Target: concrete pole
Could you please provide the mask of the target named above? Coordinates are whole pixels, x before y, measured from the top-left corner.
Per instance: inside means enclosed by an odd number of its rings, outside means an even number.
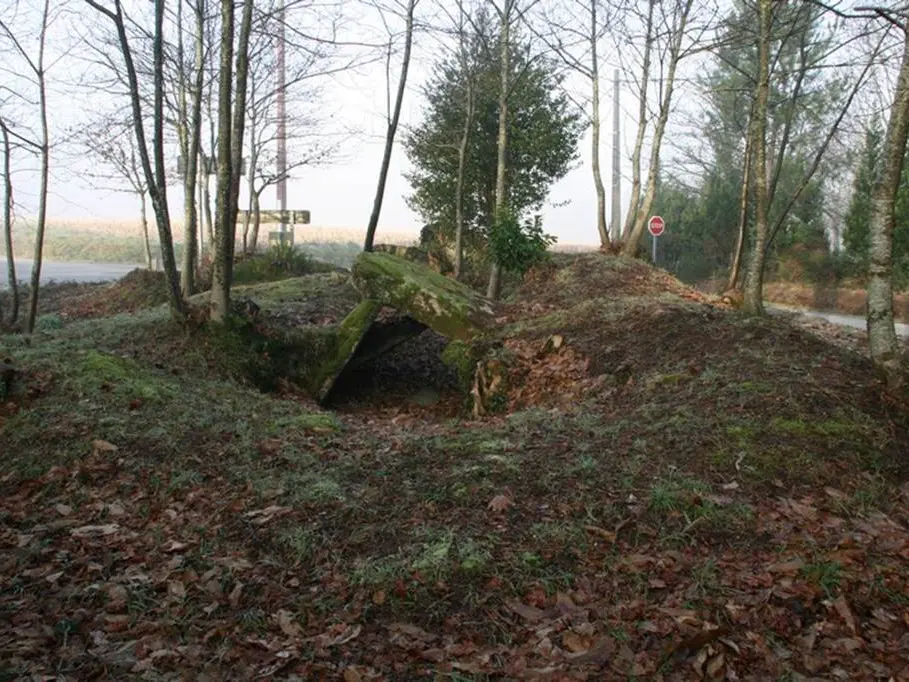
[[[277,52],[278,88],[276,101],[277,127],[277,136],[276,171],[278,176],[277,189],[277,199],[282,216],[287,209],[287,189],[286,176],[287,160],[286,137],[286,106],[285,95],[286,75],[285,52],[285,23],[284,0],[279,0],[278,13],[278,37]],[[283,219],[280,223],[280,230],[282,234],[282,242],[285,225]]]
[[[612,180],[611,215],[611,238],[614,245],[621,239],[621,183],[620,164],[621,160],[620,151],[620,120],[619,97],[619,69],[614,70],[613,137]]]

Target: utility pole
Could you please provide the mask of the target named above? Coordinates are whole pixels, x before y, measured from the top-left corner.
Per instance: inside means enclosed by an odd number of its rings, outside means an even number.
[[[621,183],[620,164],[621,160],[620,153],[620,121],[619,98],[619,69],[614,69],[613,138],[612,176],[611,221],[612,243],[617,244],[621,237]]]
[[[285,21],[284,0],[279,0],[278,13],[277,69],[279,78],[276,102],[277,116],[277,138],[276,171],[278,178],[276,187],[278,206],[281,213],[280,228],[282,245],[285,238],[284,234],[286,227],[284,219],[287,208],[287,187],[286,176],[287,160],[286,137],[286,103],[285,98],[286,76],[285,51]]]

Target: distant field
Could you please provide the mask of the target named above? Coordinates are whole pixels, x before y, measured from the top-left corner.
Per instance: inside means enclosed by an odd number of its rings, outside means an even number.
[[[47,231],[49,240],[56,233],[108,236],[128,238],[141,236],[141,226],[139,220],[117,220],[49,219]],[[338,242],[361,241],[365,235],[365,228],[310,225],[296,226],[296,241]],[[419,230],[406,230],[402,229],[384,230],[380,229],[377,237],[384,242],[409,244],[419,237]],[[34,221],[21,221],[16,226],[17,232],[24,234],[34,233]],[[179,222],[172,222],[174,237],[177,241],[183,241],[183,224]],[[261,225],[260,234],[268,233],[270,226]],[[150,230],[155,233],[154,223],[150,223]],[[238,225],[238,233],[243,228]]]
[[[51,219],[48,224],[45,241],[44,258],[50,261],[78,261],[116,263],[136,263],[145,261],[144,245],[139,220],[111,220]],[[364,241],[365,228],[311,225],[302,225],[295,228],[295,243],[302,246],[317,258],[345,266],[349,265]],[[14,228],[14,248],[17,259],[31,257],[34,249],[34,222],[21,220]],[[376,236],[376,242],[410,246],[420,238],[416,230],[391,229],[386,230],[380,228]],[[592,245],[558,244],[552,250],[562,252],[594,251],[597,247]],[[183,223],[173,223],[173,229],[178,252],[183,239]],[[263,225],[260,232],[260,245],[267,243],[267,234],[271,226]],[[153,247],[157,245],[156,229],[150,224]],[[238,246],[241,242],[242,228],[238,227]],[[0,242],[0,256],[5,256],[5,250]]]
[[[136,221],[100,221],[51,219],[48,224],[44,248],[44,258],[50,261],[79,261],[113,263],[134,263],[146,261],[140,222]],[[295,229],[295,243],[308,247],[315,257],[342,264],[348,263],[351,259],[350,253],[361,247],[366,229],[307,225]],[[34,249],[34,223],[22,221],[14,228],[14,250],[17,258],[31,257]],[[416,232],[380,230],[376,237],[379,242],[409,245],[419,238]],[[173,227],[178,254],[183,240],[183,225],[176,222]],[[260,233],[260,245],[267,243],[268,226],[262,226]],[[156,230],[151,224],[153,249],[157,246]],[[242,228],[238,228],[237,245],[241,244]],[[0,242],[0,257],[5,257],[5,250]]]

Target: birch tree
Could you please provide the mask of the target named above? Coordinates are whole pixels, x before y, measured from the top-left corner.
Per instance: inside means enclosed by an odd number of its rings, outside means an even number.
[[[878,371],[882,373],[891,389],[899,389],[905,385],[906,371],[900,356],[900,347],[895,331],[893,304],[893,250],[894,208],[904,162],[909,131],[909,21],[906,16],[900,16],[883,9],[874,9],[876,14],[886,19],[898,29],[902,42],[902,59],[896,83],[882,150],[883,165],[872,191],[870,221],[870,260],[868,290],[867,324],[871,357]]]
[[[380,169],[374,202],[367,229],[363,251],[371,251],[381,212],[394,143],[400,118],[410,65],[413,40],[415,11],[420,0],[397,0],[397,12],[403,14],[405,23],[403,51],[397,89],[393,108],[390,104],[390,92],[388,99],[386,136],[383,157]],[[387,9],[379,8],[381,19],[389,33],[387,60],[387,86],[390,90],[390,66],[393,47],[392,34],[386,19]]]
[[[210,318],[216,322],[224,322],[230,310],[230,292],[233,268],[239,189],[245,127],[249,48],[253,11],[253,0],[244,0],[236,51],[236,73],[234,67],[235,18],[233,0],[222,0],[218,99],[217,178],[213,278],[210,302]]]
[[[25,330],[28,335],[33,332],[37,314],[46,223],[50,164],[50,137],[48,117],[46,55],[47,35],[51,20],[51,0],[45,0],[41,5],[40,19],[38,24],[37,45],[34,51],[28,48],[24,39],[20,39],[7,22],[0,20],[0,32],[13,47],[14,52],[28,74],[29,85],[36,91],[38,130],[34,136],[26,137],[20,136],[20,140],[37,153],[40,161],[38,200],[36,223],[36,233],[28,303],[25,324]],[[9,127],[4,127],[4,136],[10,133]],[[29,96],[22,101],[32,101]]]
[[[766,260],[773,241],[782,230],[798,201],[811,184],[872,68],[879,58],[885,36],[878,37],[863,64],[858,64],[849,78],[830,82],[830,88],[840,93],[841,100],[823,101],[826,114],[814,131],[807,131],[820,141],[810,140],[798,161],[796,180],[788,197],[779,193],[784,168],[791,161],[786,158],[796,132],[794,122],[809,100],[806,83],[819,73],[836,67],[829,58],[851,42],[851,36],[837,43],[821,42],[820,56],[814,56],[807,41],[812,32],[808,28],[819,20],[818,11],[811,3],[796,8],[796,15],[786,14],[787,8],[779,6],[767,8],[773,24],[776,13],[786,17],[791,28],[784,36],[784,40],[795,35],[797,57],[794,74],[784,74],[783,79],[795,80],[791,92],[783,102],[783,116],[775,119],[778,124],[772,135],[775,157],[771,162],[766,137],[768,112],[766,102],[763,111],[759,111],[760,100],[755,98],[753,117],[763,117],[765,156],[764,165],[758,164],[753,171],[757,183],[766,182],[765,192],[756,184],[754,241],[748,262],[745,280],[744,309],[753,314],[763,314],[763,282]],[[772,29],[769,35],[759,34],[759,59],[765,51],[768,59],[768,87],[779,57],[773,54],[774,37]],[[761,143],[753,129],[752,144],[757,162],[757,145]],[[760,80],[756,94],[760,94]]]
[[[16,273],[12,229],[13,206],[12,159],[12,145],[9,127],[4,118],[0,115],[0,133],[2,133],[3,183],[3,226],[4,242],[7,264],[7,275],[10,294],[10,311],[5,317],[0,310],[0,327],[5,326],[10,327],[17,322],[19,311],[19,302],[18,279]]]
[[[753,115],[751,123],[751,145],[754,154],[755,194],[755,207],[756,219],[753,253],[763,254],[767,241],[769,227],[768,223],[769,195],[767,164],[766,126],[770,79],[770,52],[773,11],[772,0],[758,0],[758,68]],[[763,269],[763,261],[760,267],[749,267],[746,279],[744,295],[744,303],[746,310],[755,313],[763,311],[762,289]]]
[[[183,164],[184,214],[184,245],[181,275],[181,292],[187,297],[195,293],[195,275],[199,250],[197,234],[198,229],[196,192],[198,180],[202,130],[202,103],[205,78],[205,40],[206,0],[197,0],[191,6],[194,19],[193,42],[193,64],[191,72],[187,75],[184,63],[184,41],[183,16],[184,0],[178,0],[177,21],[178,114],[177,129]]]
[[[597,202],[596,209],[596,223],[601,245],[606,247],[611,243],[606,215],[606,192],[602,177],[600,157],[601,137],[600,43],[609,30],[610,15],[603,0],[571,0],[566,3],[557,3],[557,8],[548,12],[544,18],[545,31],[537,32],[548,47],[555,52],[566,66],[589,81],[589,120],[591,127],[591,166]],[[645,69],[649,70],[649,47],[647,47],[645,57]],[[652,16],[652,3],[649,10]]]
[[[130,121],[119,120],[117,116],[104,114],[101,118],[91,120],[78,131],[78,136],[88,156],[101,165],[104,170],[92,170],[86,174],[93,180],[98,180],[92,184],[99,188],[120,191],[126,186],[126,191],[134,195],[139,202],[140,212],[140,225],[142,232],[146,266],[150,271],[153,267],[153,256],[148,224],[147,207],[148,188],[138,157],[134,135],[132,134]],[[108,186],[108,181],[114,185]]]
[[[103,4],[100,0],[82,0],[111,22],[117,34],[117,40],[126,73],[133,129],[136,139],[139,156],[155,215],[163,267],[167,283],[171,310],[175,316],[183,319],[186,309],[181,290],[174,252],[166,185],[167,181],[164,157],[164,39],[163,35],[165,0],[155,0],[153,48],[154,71],[153,84],[153,125],[152,148],[148,146],[145,128],[143,102],[139,79],[127,30],[127,21],[120,0],[113,0],[112,8]]]
[[[678,66],[683,58],[701,49],[703,37],[710,25],[710,20],[699,26],[692,27],[691,23],[694,0],[677,0],[659,5],[659,32],[654,33],[653,0],[648,0],[647,22],[648,32],[645,38],[645,58],[639,92],[641,113],[646,110],[646,91],[649,86],[650,70],[648,60],[657,37],[665,34],[667,38],[665,49],[660,54],[665,75],[659,82],[660,97],[658,103],[658,110],[650,143],[650,155],[647,178],[642,188],[640,198],[635,194],[633,177],[632,197],[626,222],[622,252],[633,257],[638,250],[656,194],[660,166],[661,148],[673,102]],[[644,137],[642,119],[639,123],[634,155],[640,161],[641,147]],[[638,172],[638,186],[640,187],[640,172]]]

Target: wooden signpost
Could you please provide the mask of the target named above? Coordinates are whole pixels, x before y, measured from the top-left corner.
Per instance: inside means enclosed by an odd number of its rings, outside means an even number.
[[[259,213],[260,224],[281,224],[283,229],[268,232],[268,242],[269,246],[276,244],[294,244],[294,226],[298,224],[303,225],[310,224],[311,214],[309,210],[264,210]],[[247,214],[252,221],[254,217],[248,210],[238,210],[238,223],[246,220]],[[290,226],[286,231],[283,226]]]

